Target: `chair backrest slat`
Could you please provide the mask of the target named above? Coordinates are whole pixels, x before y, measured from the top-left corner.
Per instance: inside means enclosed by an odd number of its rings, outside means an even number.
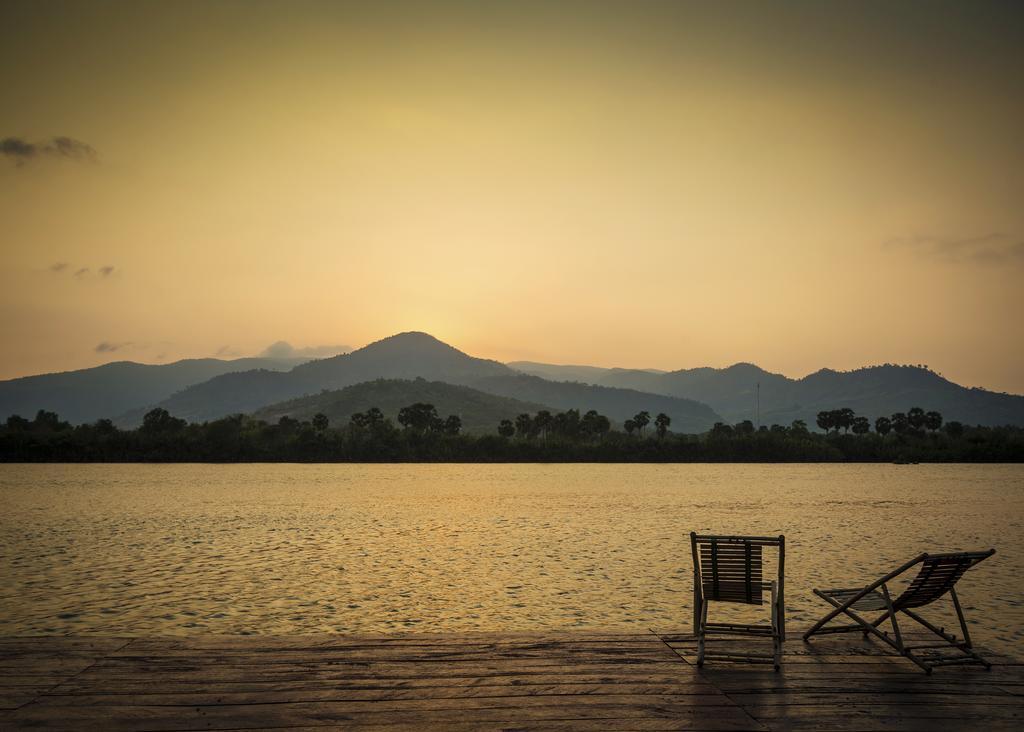
[[[927,555],[921,560],[921,567],[917,575],[910,584],[893,603],[895,609],[921,607],[940,598],[952,589],[966,571],[982,560],[990,556],[994,552],[969,552]]]
[[[694,550],[695,568],[699,577],[701,593],[704,598],[711,600],[763,605],[763,546],[781,545],[781,538],[774,537],[698,536],[692,533],[691,538]]]

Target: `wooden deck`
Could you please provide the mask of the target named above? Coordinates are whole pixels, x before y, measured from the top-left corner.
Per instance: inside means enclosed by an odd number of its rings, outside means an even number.
[[[136,730],[388,728],[465,730],[478,729],[639,730],[939,730],[1024,728],[1024,669],[1010,659],[992,654],[993,670],[951,667],[926,676],[907,661],[888,656],[880,644],[856,636],[823,638],[806,647],[798,638],[786,642],[784,668],[779,674],[764,666],[713,664],[696,669],[694,641],[687,635],[568,633],[525,635],[499,634],[362,636],[131,638],[60,637],[0,639],[0,729]]]

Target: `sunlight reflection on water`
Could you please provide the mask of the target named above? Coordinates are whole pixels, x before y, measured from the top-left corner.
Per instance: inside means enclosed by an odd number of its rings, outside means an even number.
[[[1024,537],[1024,466],[916,465],[0,465],[0,635],[88,633],[109,634],[267,633],[507,630],[574,628],[688,631],[691,595],[688,531],[787,535],[786,616],[793,637],[827,609],[809,588],[864,583],[920,552],[996,548],[997,554],[961,580],[962,595],[976,641],[1012,651],[1024,636]],[[943,600],[932,612],[947,626],[954,617]]]

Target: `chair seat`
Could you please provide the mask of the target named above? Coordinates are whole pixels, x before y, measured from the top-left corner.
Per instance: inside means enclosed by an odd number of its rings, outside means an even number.
[[[869,611],[886,609],[887,605],[884,596],[878,591],[872,590],[850,606],[852,608],[858,610],[865,610]],[[841,604],[845,603],[854,596],[863,591],[863,587],[858,588],[838,589],[829,589],[819,590],[820,593],[828,597]]]

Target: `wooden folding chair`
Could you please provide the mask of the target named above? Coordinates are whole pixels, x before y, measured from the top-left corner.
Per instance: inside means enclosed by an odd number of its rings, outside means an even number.
[[[694,574],[694,632],[698,640],[698,666],[703,666],[704,660],[714,660],[759,663],[773,663],[775,670],[780,668],[784,636],[784,574],[785,536],[771,537],[698,535],[690,532]],[[771,592],[770,624],[709,623],[707,618],[710,601],[763,605],[763,592],[766,588]],[[717,653],[711,654],[705,652],[706,636],[719,634],[771,637],[773,645],[772,654]],[[778,547],[778,579],[765,583],[762,576],[762,549],[766,547]]]
[[[813,635],[861,631],[866,636],[871,633],[931,675],[933,667],[958,664],[980,664],[989,670],[990,664],[973,650],[965,617],[954,586],[967,570],[995,553],[994,548],[987,551],[935,554],[922,554],[874,582],[862,588],[812,590],[835,608],[802,636],[807,642]],[[950,596],[959,621],[962,634],[961,639],[924,619],[913,610],[928,605],[947,594]],[[897,617],[900,612],[942,639],[941,643],[905,645]],[[921,567],[911,583],[894,601],[891,597],[888,584],[917,565]],[[916,651],[954,648],[958,653],[952,656],[923,657]],[[841,613],[855,620],[854,624],[824,627]],[[871,622],[856,611],[883,611],[881,615]],[[891,623],[893,636],[879,630],[879,626],[887,620]]]

